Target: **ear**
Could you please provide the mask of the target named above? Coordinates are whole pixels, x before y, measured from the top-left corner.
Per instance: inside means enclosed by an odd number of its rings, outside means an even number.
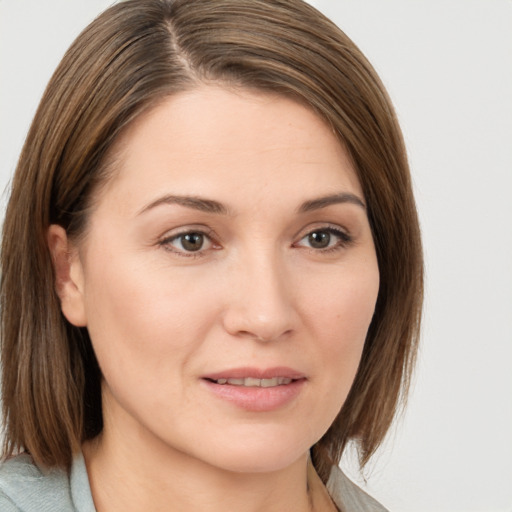
[[[84,297],[84,277],[83,270],[78,251],[69,241],[65,229],[58,225],[53,224],[48,228],[47,241],[55,272],[55,288],[60,300],[62,313],[70,323],[78,327],[83,327],[87,325]]]

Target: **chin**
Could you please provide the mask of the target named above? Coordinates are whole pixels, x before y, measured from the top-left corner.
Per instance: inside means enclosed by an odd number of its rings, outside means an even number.
[[[262,457],[262,453],[256,454],[248,454],[226,459],[214,461],[214,463],[217,467],[221,466],[224,470],[235,473],[241,473],[250,474],[278,472],[287,468],[295,463],[302,458],[306,459],[308,451],[304,452],[296,453],[292,456],[278,458],[274,451],[270,457]]]
[[[242,440],[238,443],[234,442],[228,443],[223,447],[219,446],[209,452],[207,461],[212,465],[223,468],[224,470],[236,473],[263,473],[276,472],[284,469],[295,463],[302,458],[307,458],[311,444],[302,442],[293,442],[288,434],[288,438],[284,438],[278,439],[274,438],[262,439],[259,443],[252,439],[250,443]]]

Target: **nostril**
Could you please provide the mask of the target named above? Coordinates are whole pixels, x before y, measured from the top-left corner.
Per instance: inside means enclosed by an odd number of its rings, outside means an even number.
[[[222,316],[223,327],[230,335],[237,338],[265,343],[280,339],[284,336],[288,337],[294,331],[298,321],[297,311],[289,301],[257,300],[252,296],[245,299],[238,297],[227,305]]]
[[[256,333],[244,330],[238,332],[238,336],[252,339],[259,342],[266,343],[271,342],[278,339],[291,334],[293,329],[288,329],[282,332],[270,333]]]

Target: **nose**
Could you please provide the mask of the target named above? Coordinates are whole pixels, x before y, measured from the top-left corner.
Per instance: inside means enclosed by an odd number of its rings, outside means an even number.
[[[290,335],[297,327],[298,317],[293,298],[293,288],[284,264],[274,255],[254,255],[250,258],[243,258],[230,273],[227,293],[229,298],[223,316],[224,329],[235,337],[251,339],[262,342],[274,341]]]

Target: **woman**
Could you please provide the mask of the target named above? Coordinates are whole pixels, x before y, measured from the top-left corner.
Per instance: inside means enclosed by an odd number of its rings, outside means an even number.
[[[380,505],[348,481],[336,467],[348,442],[356,442],[363,466],[381,442],[406,391],[415,354],[422,293],[422,261],[418,225],[403,142],[391,104],[374,71],[352,42],[327,19],[302,1],[236,0],[127,0],[108,9],[75,40],[50,81],[32,125],[17,168],[5,220],[2,253],[2,333],[3,399],[6,433],[3,465],[0,470],[1,510],[124,510],[384,510]]]

